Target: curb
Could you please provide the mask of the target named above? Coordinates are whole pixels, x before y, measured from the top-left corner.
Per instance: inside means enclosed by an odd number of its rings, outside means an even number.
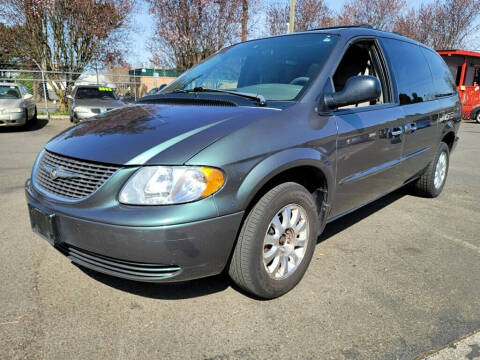
[[[71,118],[67,115],[50,115],[50,120],[68,120]],[[37,117],[38,119],[47,120],[47,115],[38,115]]]

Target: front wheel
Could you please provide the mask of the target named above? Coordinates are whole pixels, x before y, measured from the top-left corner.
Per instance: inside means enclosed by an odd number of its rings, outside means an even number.
[[[317,208],[311,194],[302,186],[296,183],[289,182],[277,186],[265,194],[252,209],[245,220],[239,235],[229,268],[229,275],[235,283],[245,290],[259,297],[269,299],[283,295],[293,288],[302,278],[311,260],[315,247],[319,228]]]
[[[438,196],[442,191],[448,174],[449,162],[449,148],[445,142],[441,142],[438,147],[437,151],[433,160],[425,170],[421,177],[417,181],[414,186],[417,193],[422,196],[434,198]]]
[[[480,124],[480,111],[478,111],[475,117],[476,122]]]
[[[36,122],[38,118],[37,108],[35,105],[34,114],[31,120],[30,121],[31,123],[35,123]]]

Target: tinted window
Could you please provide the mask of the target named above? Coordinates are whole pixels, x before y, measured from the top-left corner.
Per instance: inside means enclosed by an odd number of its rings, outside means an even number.
[[[14,86],[2,86],[4,85],[0,86],[0,99],[20,99],[21,97],[20,91],[19,91],[18,87]]]
[[[322,34],[300,34],[298,35],[284,36],[245,42],[224,50],[195,67],[185,73],[171,84],[162,90],[163,94],[180,90],[193,90],[197,87],[229,90],[263,95],[268,100],[293,100],[309,85],[321,70],[338,39],[336,35]]]
[[[431,72],[433,77],[435,96],[446,96],[451,95],[456,93],[456,87],[452,77],[452,75],[448,67],[440,55],[433,51],[428,49],[422,48],[422,51],[424,54],[430,67]],[[461,67],[460,70],[461,73]]]
[[[433,83],[429,67],[425,59],[419,46],[407,42],[391,39],[382,39],[382,43],[384,47],[388,59],[392,67],[399,94],[400,105],[432,100],[434,96],[433,91]]]
[[[480,69],[479,67],[475,67],[474,69],[473,84],[471,85],[476,85],[480,84]]]
[[[108,87],[81,87],[77,89],[76,95],[76,99],[115,99],[115,95],[113,89],[112,89]]]

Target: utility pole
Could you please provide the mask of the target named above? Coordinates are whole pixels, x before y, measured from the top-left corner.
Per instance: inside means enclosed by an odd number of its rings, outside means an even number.
[[[241,29],[241,41],[245,41],[247,40],[248,32],[248,20],[249,4],[249,0],[242,0],[242,10]]]
[[[296,0],[291,0],[290,9],[289,25],[288,30],[289,33],[293,33],[294,31],[295,13],[295,6]]]
[[[99,83],[98,68],[98,64],[96,60],[95,62],[96,78],[96,82],[98,86]]]

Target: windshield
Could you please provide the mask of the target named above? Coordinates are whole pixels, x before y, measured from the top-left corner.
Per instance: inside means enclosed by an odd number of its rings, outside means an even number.
[[[76,99],[116,99],[115,93],[114,93],[113,89],[112,89],[108,87],[81,87],[77,89],[76,95]]]
[[[223,51],[188,71],[160,92],[164,94],[175,91],[192,90],[197,87],[233,91],[263,95],[266,100],[277,100],[282,101],[295,100],[300,94],[313,80],[324,65],[337,40],[337,35],[313,33],[277,37],[247,42],[236,45]]]
[[[0,85],[0,99],[20,99],[21,97],[18,87],[14,86],[2,85]]]

